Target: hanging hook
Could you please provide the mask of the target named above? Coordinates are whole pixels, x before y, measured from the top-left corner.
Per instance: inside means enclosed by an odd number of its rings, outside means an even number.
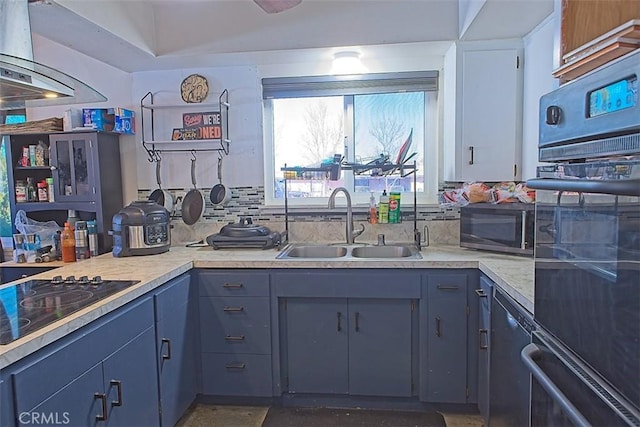
[[[194,160],[195,162],[196,158],[196,151],[192,149],[191,152],[192,160]]]

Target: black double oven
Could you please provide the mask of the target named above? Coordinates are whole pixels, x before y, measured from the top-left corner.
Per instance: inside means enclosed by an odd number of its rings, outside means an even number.
[[[550,164],[538,168],[538,178],[527,181],[527,185],[536,190],[535,247],[535,321],[538,327],[529,345],[522,352],[522,359],[532,373],[531,426],[640,426],[640,105],[638,95],[638,79],[640,75],[640,49],[542,96],[540,104],[539,160]]]

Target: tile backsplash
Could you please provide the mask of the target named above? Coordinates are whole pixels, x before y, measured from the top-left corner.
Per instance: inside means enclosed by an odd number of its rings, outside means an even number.
[[[264,207],[264,187],[231,187],[232,199],[224,206],[214,206],[209,199],[210,188],[200,189],[205,196],[206,204],[203,216],[196,224],[189,226],[182,221],[181,212],[181,200],[190,189],[169,189],[176,201],[172,219],[172,244],[176,245],[199,241],[211,234],[219,232],[221,227],[231,222],[237,222],[243,217],[251,217],[254,223],[265,226],[274,231],[285,231],[285,217],[283,208]],[[289,240],[297,242],[304,241],[341,241],[345,239],[344,210],[329,211],[325,208],[319,208],[315,212],[313,208],[297,209],[290,209],[288,218]],[[434,205],[417,207],[417,229],[425,235],[425,226],[429,235],[429,244],[459,244],[459,209]],[[355,208],[354,213],[354,223],[357,230],[361,224],[365,224],[365,231],[355,240],[359,242],[376,242],[378,234],[385,234],[387,242],[407,242],[413,240],[414,230],[413,210],[403,211],[403,222],[399,224],[368,224],[366,208]],[[142,200],[147,199],[152,190],[138,190],[138,198]]]

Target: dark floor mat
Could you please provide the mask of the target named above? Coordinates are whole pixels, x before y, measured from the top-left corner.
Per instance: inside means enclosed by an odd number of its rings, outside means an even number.
[[[445,421],[442,415],[436,412],[419,412],[376,410],[352,409],[312,408],[270,407],[261,427],[328,427],[332,426],[341,427],[446,427]]]

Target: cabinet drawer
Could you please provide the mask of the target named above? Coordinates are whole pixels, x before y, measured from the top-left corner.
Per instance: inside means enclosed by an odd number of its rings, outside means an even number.
[[[272,396],[271,355],[239,355],[202,353],[202,389],[204,394],[234,396]]]
[[[203,352],[271,354],[270,320],[270,302],[268,297],[200,297],[199,301],[201,345]]]
[[[218,271],[199,271],[198,275],[199,291],[200,296],[210,296],[214,297],[223,296],[269,296],[269,274],[265,272],[254,272],[226,270],[222,272]]]

